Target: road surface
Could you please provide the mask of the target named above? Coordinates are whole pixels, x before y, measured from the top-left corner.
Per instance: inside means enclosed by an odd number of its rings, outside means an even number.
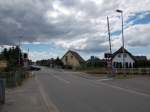
[[[101,79],[103,80],[90,79],[84,78],[77,75],[78,73],[71,72],[58,69],[43,68],[41,69],[43,70],[34,72],[35,78],[46,105],[48,109],[49,108],[53,108],[53,112],[150,112],[150,92],[148,91],[138,91],[134,88],[125,88],[121,86],[114,84],[113,84],[108,81]]]

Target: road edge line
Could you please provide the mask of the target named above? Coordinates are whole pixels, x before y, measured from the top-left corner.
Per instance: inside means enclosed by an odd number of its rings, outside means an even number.
[[[60,112],[57,108],[54,103],[53,104],[51,100],[46,93],[43,88],[39,83],[38,78],[37,80],[37,76],[35,76],[35,79],[39,89],[40,94],[47,108],[48,112]]]

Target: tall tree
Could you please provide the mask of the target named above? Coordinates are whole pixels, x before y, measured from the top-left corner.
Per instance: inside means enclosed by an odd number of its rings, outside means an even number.
[[[17,47],[12,47],[8,49],[4,48],[4,49],[1,54],[3,56],[3,60],[4,59],[8,61],[8,69],[15,69],[22,66],[23,64],[22,53],[20,48],[18,47],[20,46],[15,46]]]

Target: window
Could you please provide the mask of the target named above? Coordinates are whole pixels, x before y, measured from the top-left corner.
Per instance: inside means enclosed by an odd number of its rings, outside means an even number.
[[[66,55],[65,59],[66,63],[68,61],[68,57]]]
[[[122,68],[123,66],[121,62],[119,62],[119,67],[117,68]]]
[[[128,54],[124,53],[124,57],[127,57],[127,55]]]
[[[129,68],[128,63],[127,61],[125,64],[126,69],[127,68]]]
[[[113,67],[117,67],[115,66],[116,64],[116,62],[114,62],[113,65]]]
[[[71,59],[73,59],[73,56],[71,54]]]
[[[119,59],[121,56],[121,54],[118,54]]]
[[[129,64],[129,68],[132,68],[132,64],[130,62]]]

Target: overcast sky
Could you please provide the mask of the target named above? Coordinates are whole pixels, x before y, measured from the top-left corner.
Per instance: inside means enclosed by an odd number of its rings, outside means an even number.
[[[150,0],[0,0],[0,43],[3,47],[7,47],[11,45],[17,45],[21,40],[21,47],[25,52],[29,47],[30,51],[30,58],[34,60],[45,59],[58,56],[60,57],[69,49],[74,50],[80,53],[83,58],[86,59],[93,55],[103,58],[104,52],[108,52],[108,44],[107,25],[106,16],[109,16],[110,21],[111,37],[112,42],[113,52],[118,49],[121,45],[121,21],[120,14],[114,11],[117,9],[123,10],[124,20],[124,27],[125,47],[134,55],[147,55],[150,59]]]

